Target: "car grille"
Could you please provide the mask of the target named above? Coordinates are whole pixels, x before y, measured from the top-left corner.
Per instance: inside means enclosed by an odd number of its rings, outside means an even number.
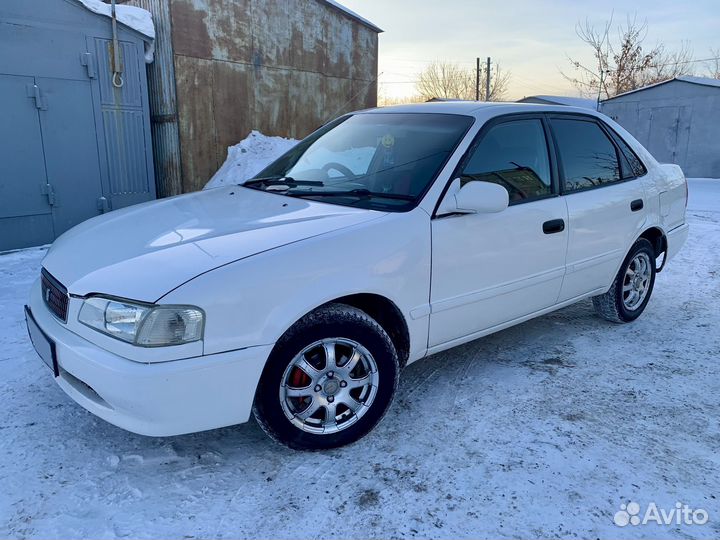
[[[41,289],[44,302],[53,314],[64,322],[67,322],[68,302],[68,298],[67,289],[43,268],[41,274]]]

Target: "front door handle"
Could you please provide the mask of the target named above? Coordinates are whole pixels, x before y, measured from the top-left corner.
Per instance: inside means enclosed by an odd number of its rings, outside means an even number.
[[[641,199],[637,199],[632,201],[630,205],[631,211],[635,212],[641,210],[644,206],[643,200]]]
[[[553,219],[555,220],[550,220],[543,223],[543,232],[546,234],[551,234],[558,233],[564,231],[565,227],[565,223],[563,219]]]

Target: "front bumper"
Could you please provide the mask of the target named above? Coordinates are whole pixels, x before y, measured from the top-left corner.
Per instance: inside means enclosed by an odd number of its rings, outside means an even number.
[[[75,334],[51,314],[42,301],[39,282],[32,287],[30,309],[37,324],[54,343],[59,370],[58,385],[76,402],[92,413],[119,427],[138,434],[153,436],[171,436],[212,429],[245,422],[249,419],[256,387],[272,347],[268,345],[186,359],[149,364],[132,361],[112,353]]]

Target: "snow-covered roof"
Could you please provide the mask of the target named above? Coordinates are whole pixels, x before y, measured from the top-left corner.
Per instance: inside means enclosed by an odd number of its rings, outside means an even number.
[[[155,29],[150,12],[144,9],[134,6],[117,4],[116,9],[117,21],[151,39],[155,40]],[[111,17],[111,6],[99,0],[76,0],[81,4],[92,12],[109,17]]]
[[[675,79],[686,82],[708,86],[720,87],[720,80],[711,78],[691,76],[682,76]]]
[[[351,18],[357,21],[375,31],[379,33],[384,31],[383,30],[365,18],[334,0],[322,0],[327,4],[342,12]]]
[[[525,102],[525,100],[536,99],[548,103],[587,108],[595,110],[597,109],[597,102],[595,99],[578,97],[558,96],[552,95],[536,95],[532,96],[529,96],[517,101],[521,102]]]
[[[645,90],[672,82],[677,81],[700,85],[720,88],[720,80],[711,78],[691,76],[681,76],[670,79],[625,92],[604,100],[603,102],[609,101],[616,98]]]
[[[146,63],[152,63],[154,59],[155,41],[155,29],[150,12],[144,9],[135,6],[123,5],[116,5],[116,17],[118,22],[138,32],[149,39],[145,41],[145,50],[144,54]],[[112,17],[112,10],[111,5],[105,3],[100,0],[75,0],[82,6],[95,13],[109,18]]]

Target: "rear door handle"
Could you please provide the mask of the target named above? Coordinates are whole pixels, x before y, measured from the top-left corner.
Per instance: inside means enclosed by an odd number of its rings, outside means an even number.
[[[563,219],[553,219],[555,220],[550,220],[543,223],[543,232],[546,234],[551,234],[558,233],[564,231],[565,227],[565,223]]]
[[[630,207],[633,212],[641,210],[644,206],[643,200],[641,199],[636,199],[631,202]]]

